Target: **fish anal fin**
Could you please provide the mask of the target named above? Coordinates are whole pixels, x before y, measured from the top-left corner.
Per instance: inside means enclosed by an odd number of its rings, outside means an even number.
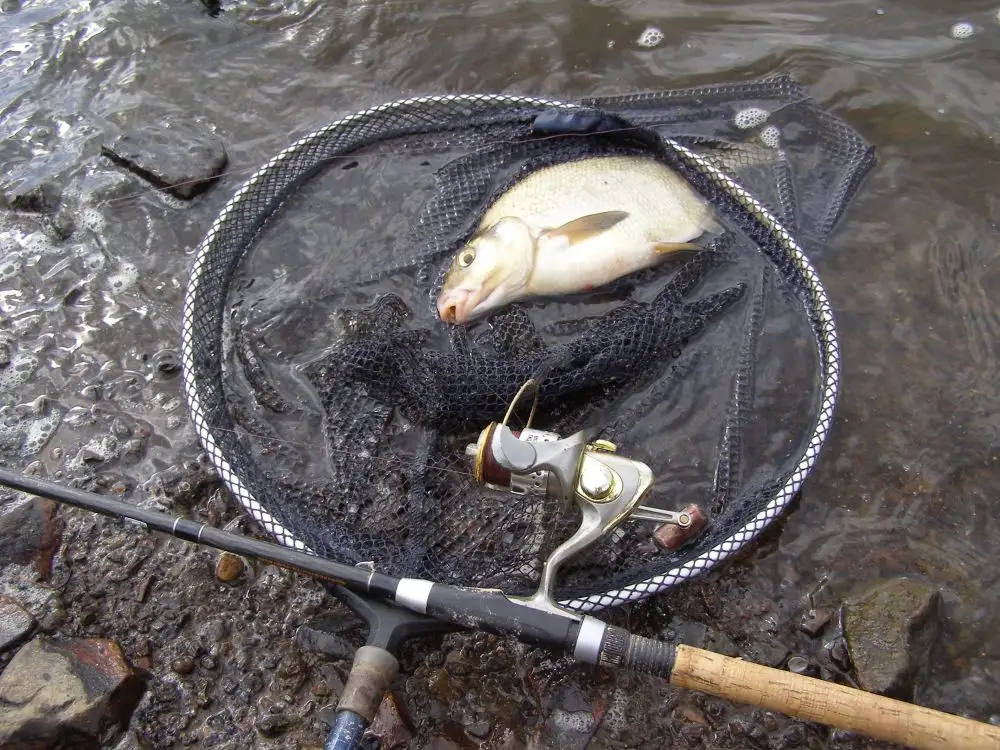
[[[653,252],[658,255],[662,255],[683,250],[689,250],[696,251],[702,248],[698,245],[693,243],[679,243],[657,242],[652,245]]]
[[[546,230],[541,234],[545,237],[558,242],[564,242],[570,245],[584,241],[613,227],[628,217],[630,213],[623,211],[609,211],[582,216],[572,220],[558,227]]]

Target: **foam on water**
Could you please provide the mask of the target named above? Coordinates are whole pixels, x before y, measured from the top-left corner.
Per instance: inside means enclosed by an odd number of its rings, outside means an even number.
[[[650,26],[645,29],[640,35],[637,40],[637,44],[642,47],[649,48],[657,46],[662,43],[665,37],[662,31],[656,27]]]
[[[119,294],[129,290],[135,285],[139,278],[138,269],[134,264],[124,262],[120,264],[118,273],[111,274],[108,278],[107,284],[110,291],[115,294]]]
[[[556,708],[551,715],[554,723],[560,730],[576,732],[585,734],[593,731],[594,727],[594,718],[592,713],[588,711],[570,711],[560,708]]]
[[[735,115],[733,122],[736,127],[743,130],[755,128],[763,124],[767,121],[769,114],[766,110],[760,108],[752,107],[738,111]]]
[[[23,261],[20,252],[14,250],[13,252],[5,253],[3,258],[0,262],[0,283],[4,283],[14,278],[19,274],[23,267]]]
[[[54,410],[48,414],[29,423],[25,432],[24,444],[22,448],[22,455],[38,455],[42,450],[57,430],[61,422],[61,412]]]
[[[98,235],[103,235],[106,226],[106,222],[101,212],[93,208],[86,208],[79,213],[78,225],[88,229]]]
[[[19,352],[12,357],[9,365],[0,371],[0,393],[12,391],[27,382],[38,366],[39,360],[35,355]]]
[[[611,701],[603,720],[603,725],[613,733],[618,734],[624,731],[627,724],[626,715],[626,710],[628,703],[627,693],[619,688],[614,691]]]
[[[951,28],[950,34],[953,38],[958,40],[970,38],[975,34],[975,27],[970,22],[956,22]]]
[[[779,127],[775,125],[769,125],[761,130],[758,136],[759,141],[765,146],[775,149],[779,148],[781,143],[781,131]]]

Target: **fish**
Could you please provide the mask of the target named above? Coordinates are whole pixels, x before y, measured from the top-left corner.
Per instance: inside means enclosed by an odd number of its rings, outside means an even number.
[[[454,254],[436,303],[439,318],[449,324],[465,324],[525,299],[573,294],[593,290],[636,271],[656,265],[678,250],[699,250],[693,240],[719,229],[712,204],[700,195],[681,175],[656,159],[640,156],[595,156],[538,169],[506,191],[488,208],[468,241]]]

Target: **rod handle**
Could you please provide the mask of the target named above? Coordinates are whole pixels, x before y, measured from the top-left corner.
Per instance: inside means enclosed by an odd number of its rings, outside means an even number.
[[[867,735],[874,738],[921,750],[1000,750],[1000,727],[994,726],[852,688],[683,645],[677,645],[670,681],[673,685],[776,711],[788,715]]]

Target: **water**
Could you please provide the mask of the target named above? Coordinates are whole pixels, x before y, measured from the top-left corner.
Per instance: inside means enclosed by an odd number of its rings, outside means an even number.
[[[81,460],[130,488],[164,475],[200,453],[183,411],[178,380],[154,366],[154,353],[177,346],[179,312],[192,249],[226,199],[255,168],[298,136],[345,113],[404,95],[446,92],[510,92],[566,98],[752,78],[787,71],[879,148],[880,165],[816,264],[835,307],[843,347],[843,390],[836,425],[800,504],[784,525],[778,542],[759,552],[749,582],[790,612],[823,582],[818,598],[836,603],[880,576],[921,575],[943,589],[946,639],[933,655],[932,679],[916,698],[926,705],[984,716],[1000,706],[1000,588],[995,563],[1000,545],[995,499],[1000,492],[997,363],[1000,204],[992,189],[1000,177],[995,139],[1000,71],[1000,34],[995,3],[865,2],[551,2],[225,2],[226,13],[210,20],[199,2],[4,1],[0,18],[0,149],[5,187],[57,184],[76,230],[67,243],[56,243],[44,223],[27,214],[0,213],[0,342],[10,349],[11,363],[0,382],[1,446],[7,461],[51,475]],[[121,129],[159,114],[186,114],[225,139],[230,153],[230,171],[216,188],[188,207],[169,201],[98,157],[101,143]],[[116,443],[91,443],[107,433]]]

